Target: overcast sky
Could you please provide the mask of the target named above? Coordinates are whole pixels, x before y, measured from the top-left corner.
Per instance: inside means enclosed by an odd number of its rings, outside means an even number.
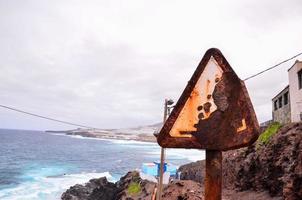
[[[185,1],[167,0],[163,1],[129,0],[122,1],[110,0],[78,0],[0,0],[0,104],[16,107],[27,111],[60,119],[102,128],[114,128],[153,124],[162,120],[163,101],[166,96],[177,100],[206,50],[214,46],[220,49],[238,75],[243,79],[302,51],[302,0],[269,0],[257,1],[253,0],[219,1]],[[252,100],[260,123],[271,118],[271,98],[288,84],[287,69],[295,62],[293,60],[263,75],[246,82]],[[0,108],[0,128],[35,129],[68,129],[73,127],[35,118]]]

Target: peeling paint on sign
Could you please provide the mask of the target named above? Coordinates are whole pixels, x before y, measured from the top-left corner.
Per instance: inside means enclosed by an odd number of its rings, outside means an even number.
[[[210,114],[214,112],[218,108],[214,102],[212,97],[214,89],[216,85],[220,79],[222,75],[223,71],[219,66],[213,57],[211,57],[198,81],[186,102],[184,107],[179,115],[172,128],[169,134],[173,137],[190,137],[193,135],[185,133],[190,132],[197,131],[197,128],[195,126],[198,122],[201,118],[201,120],[209,118]]]

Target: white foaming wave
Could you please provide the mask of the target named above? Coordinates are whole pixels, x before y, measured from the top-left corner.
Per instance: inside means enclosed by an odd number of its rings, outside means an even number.
[[[76,135],[60,134],[50,134],[52,135],[59,136],[63,136],[77,139],[90,140],[97,140],[106,141],[110,141],[111,139],[98,138],[92,137],[85,137],[80,135]]]
[[[166,149],[166,156],[168,160],[170,158],[168,157],[175,159],[186,159],[190,161],[194,162],[198,160],[204,160],[205,158],[205,152],[204,150],[188,149]],[[160,154],[160,150],[153,150],[155,151],[150,151],[149,154],[154,155],[158,155],[158,158]]]
[[[90,137],[86,137],[79,135],[73,135],[63,134],[65,133],[61,134],[58,134],[54,133],[56,134],[51,133],[51,135],[60,136],[64,136],[73,138],[78,139],[86,139],[90,140],[88,139],[93,140],[104,140],[101,138],[96,138]]]
[[[153,142],[138,141],[136,140],[122,140],[114,139],[110,139],[111,142],[117,144],[127,144],[125,145],[129,144],[144,145],[153,145],[157,146],[157,143]]]
[[[126,145],[130,147],[136,147],[144,145],[146,145],[149,147],[157,147],[150,149],[150,150],[148,154],[153,155],[160,155],[160,149],[157,143],[152,142],[148,142],[132,140],[127,140],[111,139],[99,138],[85,137],[78,135],[63,135],[70,137],[78,139],[83,139],[98,140],[107,141],[115,144]],[[186,159],[190,161],[194,162],[198,160],[204,160],[205,158],[205,151],[201,150],[189,149],[167,149],[166,151],[167,157],[171,156],[175,159]]]
[[[115,181],[108,171],[103,173],[87,173],[71,174],[60,176],[40,177],[36,177],[35,180],[22,183],[16,187],[0,190],[0,199],[3,200],[57,200],[61,198],[62,193],[70,187],[76,184],[83,184],[94,178],[107,177],[109,181]]]
[[[65,135],[65,133],[48,133],[52,135],[56,135],[60,136]]]

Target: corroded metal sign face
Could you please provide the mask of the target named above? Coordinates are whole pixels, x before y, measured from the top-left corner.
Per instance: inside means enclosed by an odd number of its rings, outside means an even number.
[[[233,149],[249,145],[257,139],[259,134],[259,127],[254,110],[247,91],[243,81],[240,80],[221,53],[218,49],[209,49],[204,56],[168,119],[161,130],[157,139],[160,146],[167,148],[192,148],[218,150],[224,150]]]

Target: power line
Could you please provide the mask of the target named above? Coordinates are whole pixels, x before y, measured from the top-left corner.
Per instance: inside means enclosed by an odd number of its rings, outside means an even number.
[[[60,120],[44,116],[40,115],[25,111],[15,108],[9,106],[1,105],[0,103],[0,107],[15,111],[21,113],[29,115],[40,118],[48,120],[57,122],[61,123],[75,126],[85,128],[94,129],[98,129],[100,128],[96,128],[89,126],[83,125],[71,122]]]
[[[255,77],[262,74],[263,73],[275,68],[282,64],[291,60],[301,55],[302,55],[302,52],[298,54],[279,63],[268,68],[255,74],[244,79],[244,81],[246,81]]]

